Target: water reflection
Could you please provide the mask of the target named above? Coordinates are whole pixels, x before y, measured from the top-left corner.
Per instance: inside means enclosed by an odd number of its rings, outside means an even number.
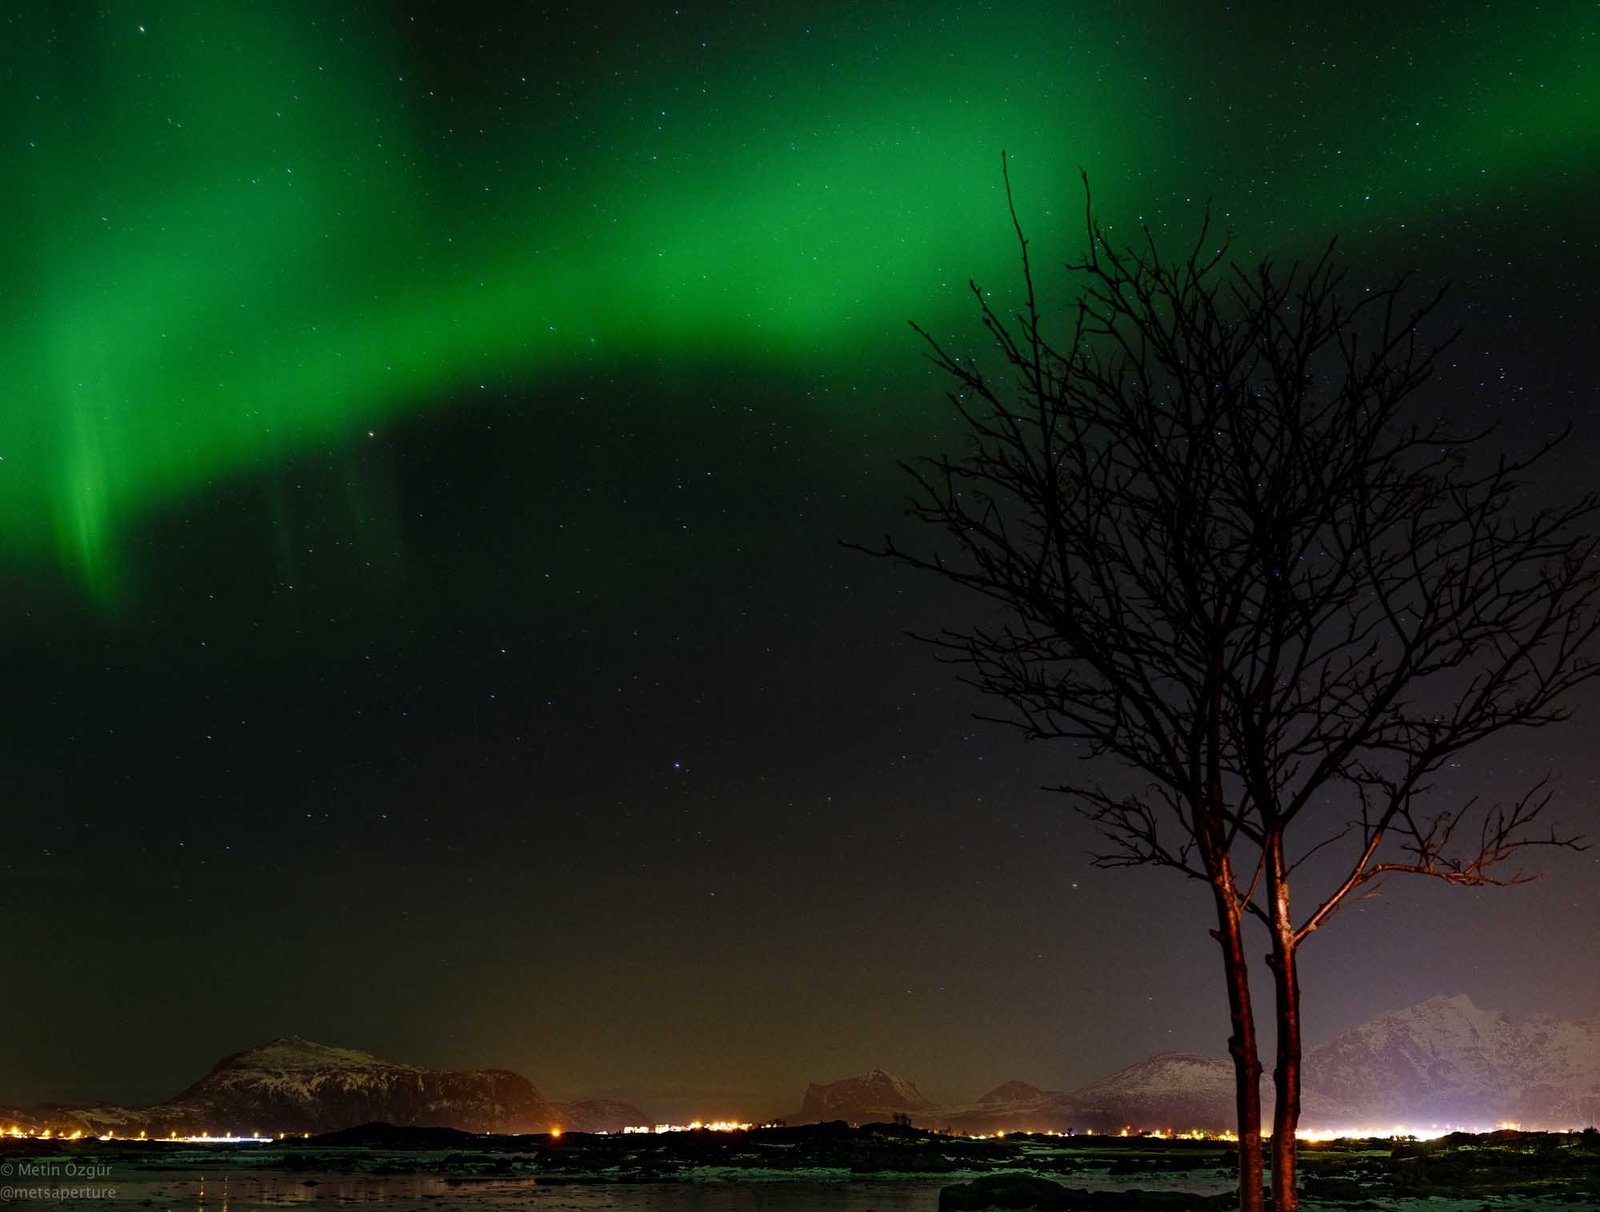
[[[380,1201],[430,1201],[445,1198],[467,1198],[497,1202],[510,1198],[529,1198],[540,1185],[534,1178],[471,1178],[416,1175],[394,1176],[335,1176],[319,1178],[232,1175],[220,1177],[201,1177],[167,1185],[164,1194],[199,1212],[245,1212],[254,1207],[302,1205],[323,1202],[346,1203]]]
[[[937,1207],[939,1183],[773,1183],[714,1185],[688,1184],[553,1184],[530,1178],[465,1178],[429,1176],[303,1176],[237,1175],[171,1177],[119,1187],[119,1199],[154,1212],[254,1212],[319,1204],[332,1206],[384,1202],[383,1212],[444,1212],[444,1208],[494,1212],[527,1208],[531,1212],[930,1212]],[[109,1212],[101,1205],[83,1212]]]

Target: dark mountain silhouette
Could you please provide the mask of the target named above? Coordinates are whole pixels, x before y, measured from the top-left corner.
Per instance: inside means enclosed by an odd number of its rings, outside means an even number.
[[[553,1125],[572,1130],[613,1130],[649,1122],[644,1113],[629,1105],[605,1101],[551,1102],[523,1076],[501,1069],[445,1071],[387,1061],[367,1053],[287,1036],[220,1060],[209,1073],[170,1100],[140,1109],[104,1105],[23,1109],[5,1113],[13,1123],[98,1134],[179,1134],[323,1133],[371,1122],[446,1127],[473,1132],[526,1133],[548,1131]]]
[[[915,1123],[924,1123],[937,1109],[914,1085],[880,1069],[874,1069],[868,1074],[821,1084],[812,1082],[806,1090],[800,1111],[784,1118],[791,1122],[803,1123],[842,1120],[853,1123],[888,1122],[898,1115],[909,1115]]]

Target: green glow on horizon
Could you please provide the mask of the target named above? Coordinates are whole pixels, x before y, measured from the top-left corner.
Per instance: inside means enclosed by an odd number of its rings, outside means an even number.
[[[1349,130],[1337,165],[1289,164],[1272,190],[1249,195],[1252,147],[1211,105],[1195,105],[1177,68],[1187,32],[1153,26],[1132,39],[1105,6],[1004,5],[976,16],[959,3],[924,5],[915,38],[899,23],[864,17],[814,42],[800,17],[760,35],[778,40],[765,60],[731,35],[700,62],[670,57],[653,77],[591,88],[586,117],[554,132],[537,104],[465,134],[438,119],[399,38],[365,13],[312,2],[269,6],[203,1],[62,17],[63,7],[39,2],[13,10],[6,44],[8,160],[17,167],[6,197],[0,424],[0,549],[15,559],[60,561],[102,598],[114,598],[121,534],[140,514],[319,442],[346,440],[391,416],[492,381],[524,380],[534,408],[541,375],[670,361],[706,365],[765,364],[802,375],[847,369],[888,384],[918,355],[903,321],[966,316],[965,279],[1007,283],[1015,262],[996,171],[1002,146],[1014,155],[1022,205],[1046,243],[1072,238],[1078,165],[1092,173],[1106,214],[1163,213],[1186,225],[1185,190],[1243,198],[1235,222],[1295,238],[1340,226],[1359,197],[1387,219],[1422,210],[1466,180],[1504,191],[1555,163],[1593,163],[1600,123],[1592,61],[1599,22],[1587,6],[1433,49],[1440,88],[1385,118],[1417,134],[1361,121],[1394,98],[1358,96],[1271,138],[1304,142]],[[1472,55],[1507,52],[1518,70],[1492,80]],[[1450,72],[1482,77],[1468,97],[1449,94]]]

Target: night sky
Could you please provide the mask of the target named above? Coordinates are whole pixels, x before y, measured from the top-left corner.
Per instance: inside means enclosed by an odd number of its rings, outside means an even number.
[[[1353,289],[1413,270],[1421,289],[1453,282],[1437,335],[1464,327],[1428,400],[1523,447],[1573,422],[1576,436],[1541,492],[1585,485],[1599,456],[1600,7],[1593,3],[649,3],[572,5],[18,0],[1,14],[0,629],[3,633],[0,1101],[160,1099],[231,1052],[289,1032],[421,1064],[514,1067],[554,1096],[623,1096],[659,1113],[767,1115],[795,1109],[805,1084],[885,1066],[937,1096],[974,1096],[1010,1077],[1062,1089],[1167,1047],[1223,1054],[1227,1025],[1204,891],[1165,873],[1092,870],[1090,830],[1040,786],[1078,778],[1079,759],[971,720],[980,703],[904,633],[971,616],[971,603],[839,546],[905,530],[898,459],[951,446],[957,433],[909,318],[961,347],[981,348],[966,279],[1015,295],[1015,250],[999,172],[1003,148],[1040,265],[1081,249],[1083,167],[1113,236],[1190,239],[1207,204],[1242,256],[1304,256],[1337,232]],[[1577,1016],[1600,1012],[1600,971],[1580,940],[1600,916],[1600,868],[1595,853],[1545,855],[1546,881],[1503,893],[1394,882],[1319,934],[1302,957],[1309,1042],[1432,994],[1466,992],[1487,1008]],[[1506,795],[1550,768],[1561,771],[1560,820],[1596,835],[1600,695],[1572,723],[1470,757],[1449,789]]]

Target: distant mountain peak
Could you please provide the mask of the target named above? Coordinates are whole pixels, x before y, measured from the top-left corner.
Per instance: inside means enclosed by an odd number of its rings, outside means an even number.
[[[1319,1112],[1308,1099],[1305,1122],[1321,1127],[1320,1122],[1342,1116],[1344,1123],[1444,1123],[1483,1128],[1505,1120],[1550,1127],[1582,1126],[1600,1117],[1600,1033],[1592,1021],[1569,1022],[1542,1015],[1523,1019],[1477,1006],[1465,993],[1438,997],[1379,1016],[1337,1036],[1307,1054],[1304,1069],[1308,1090],[1316,1090],[1327,1102]]]
[[[639,1108],[609,1099],[551,1103],[523,1076],[505,1069],[439,1070],[385,1060],[367,1052],[320,1043],[291,1033],[225,1057],[180,1094],[155,1105],[133,1108],[109,1106],[57,1107],[33,1111],[8,1108],[9,1122],[130,1135],[144,1130],[155,1136],[221,1131],[325,1132],[373,1122],[404,1126],[436,1126],[474,1132],[522,1133],[544,1132],[555,1126],[578,1131],[610,1131],[651,1122]]]
[[[285,1035],[246,1050],[226,1056],[213,1067],[213,1075],[227,1071],[269,1071],[283,1073],[317,1070],[384,1068],[396,1070],[417,1071],[417,1067],[386,1061],[367,1052],[324,1044],[295,1035]]]
[[[1176,1051],[1164,1051],[1156,1053],[1097,1080],[1083,1089],[1087,1090],[1134,1081],[1142,1082],[1150,1080],[1152,1074],[1171,1074],[1189,1071],[1210,1076],[1225,1071],[1231,1075],[1233,1068],[1231,1061],[1204,1054]]]
[[[930,1111],[934,1105],[913,1084],[880,1068],[875,1068],[865,1074],[826,1083],[811,1083],[806,1090],[801,1110],[794,1118],[800,1121],[822,1121],[839,1119],[854,1122],[865,1122],[890,1119],[896,1114],[918,1115]]]
[[[1014,1079],[994,1088],[979,1099],[979,1104],[992,1104],[1015,1103],[1036,1100],[1046,1096],[1046,1092],[1026,1082]]]
[[[881,1068],[875,1068],[864,1078],[867,1083],[876,1087],[883,1087],[911,1093],[917,1097],[921,1097],[913,1084]]]
[[[1386,1015],[1379,1015],[1380,1019],[1397,1015],[1416,1015],[1438,1013],[1450,1013],[1479,1015],[1491,1013],[1480,1008],[1466,992],[1447,995],[1438,995]]]
[[[325,1055],[348,1053],[365,1056],[369,1054],[308,1039],[297,1034],[288,1034],[273,1039],[237,1054],[242,1055],[283,1052]]]

